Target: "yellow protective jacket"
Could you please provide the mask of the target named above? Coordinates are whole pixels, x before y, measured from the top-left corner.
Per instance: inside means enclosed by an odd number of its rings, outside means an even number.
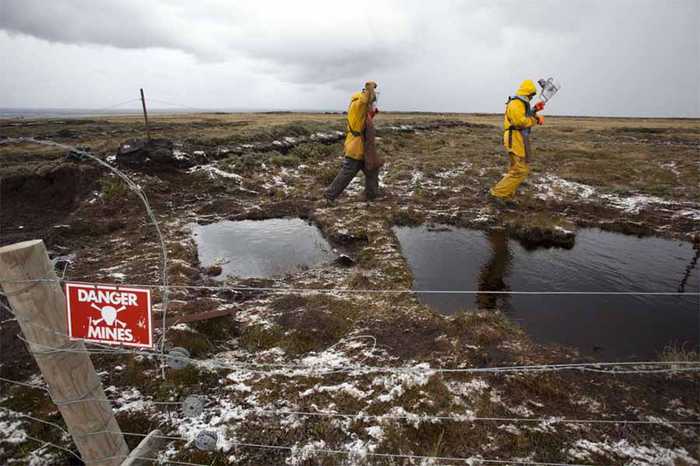
[[[530,128],[537,123],[536,117],[528,115],[529,104],[527,105],[520,99],[517,96],[524,97],[527,101],[527,96],[536,93],[536,88],[534,83],[530,80],[525,80],[520,86],[516,93],[516,99],[512,97],[507,104],[504,119],[504,128],[503,141],[504,145],[508,151],[520,157],[525,157],[525,146],[521,130]]]
[[[353,94],[347,112],[347,132],[344,147],[345,155],[356,160],[364,160],[364,133],[369,102],[369,97],[367,93],[361,91]]]

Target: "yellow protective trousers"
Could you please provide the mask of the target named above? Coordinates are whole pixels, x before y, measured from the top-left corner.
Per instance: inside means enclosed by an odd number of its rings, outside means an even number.
[[[491,188],[490,193],[495,197],[503,199],[510,199],[514,196],[517,189],[521,183],[525,180],[529,173],[529,167],[524,158],[512,152],[509,152],[510,164],[509,170],[497,184]]]

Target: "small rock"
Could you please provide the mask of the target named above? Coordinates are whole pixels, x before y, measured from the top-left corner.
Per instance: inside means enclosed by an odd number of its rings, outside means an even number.
[[[357,263],[352,258],[347,255],[343,254],[340,254],[334,261],[335,264],[344,267],[351,267],[355,265]]]
[[[217,276],[221,274],[223,270],[221,266],[215,265],[214,265],[205,269],[205,271],[206,275],[211,276]]]
[[[132,168],[137,168],[147,166],[185,168],[189,168],[195,164],[184,152],[174,150],[174,145],[171,140],[162,138],[149,139],[151,140],[134,139],[128,140],[121,144],[116,155],[116,160],[119,165],[123,165]]]

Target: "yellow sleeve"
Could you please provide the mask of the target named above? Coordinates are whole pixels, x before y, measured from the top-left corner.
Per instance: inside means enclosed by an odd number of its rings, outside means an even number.
[[[537,121],[532,117],[528,117],[526,114],[524,102],[516,100],[512,100],[508,105],[507,110],[508,119],[512,125],[521,128],[528,128],[533,126]]]
[[[359,95],[352,96],[356,99],[351,102],[348,112],[348,122],[352,130],[358,132],[362,132],[365,128],[367,109],[368,101],[368,97],[366,93],[359,93]]]

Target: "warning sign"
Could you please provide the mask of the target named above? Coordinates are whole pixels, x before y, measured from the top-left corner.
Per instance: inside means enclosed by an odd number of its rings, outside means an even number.
[[[73,340],[82,340],[117,345],[144,347],[152,347],[150,290],[101,285],[66,283],[67,315],[69,337]]]

